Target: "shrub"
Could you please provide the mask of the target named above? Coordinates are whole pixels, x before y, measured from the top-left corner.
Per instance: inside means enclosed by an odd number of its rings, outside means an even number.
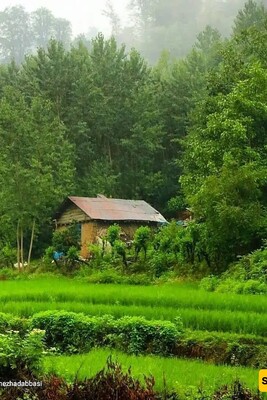
[[[65,229],[59,230],[54,232],[53,235],[52,241],[52,245],[55,251],[62,252],[67,255],[68,250],[72,247],[79,248],[80,246],[80,231],[79,224],[78,224],[74,222],[71,226]]]
[[[219,283],[219,279],[217,277],[213,276],[209,276],[202,279],[199,286],[200,288],[205,290],[207,291],[214,292],[217,287]]]
[[[246,294],[266,294],[267,292],[267,286],[265,283],[255,280],[249,279],[251,280],[246,281],[243,286],[243,293]]]
[[[21,271],[20,273],[18,270],[10,268],[11,267],[0,268],[0,280],[11,280],[16,279],[19,274],[21,273],[25,274]]]
[[[10,244],[7,243],[1,248],[0,253],[0,266],[6,267],[10,267],[12,268],[17,259],[17,254],[16,249],[12,248]]]
[[[0,334],[0,378],[9,379],[15,379],[24,376],[36,375],[40,372],[43,348],[42,340],[44,332],[39,330],[33,330],[22,339],[15,330],[5,334]]]
[[[127,316],[113,322],[113,333],[109,338],[112,344],[127,352],[136,354],[143,353],[150,353],[167,355],[172,354],[176,343],[181,334],[181,332],[176,325],[168,321],[157,321],[153,320],[149,321],[142,317],[129,317]],[[181,330],[182,325],[178,326]]]
[[[173,393],[170,397],[167,393],[162,394],[154,392],[154,386],[155,382],[153,377],[145,378],[143,383],[133,377],[130,369],[125,372],[119,363],[113,362],[111,358],[108,359],[106,367],[91,378],[83,381],[76,381],[70,385],[66,383],[63,379],[53,376],[43,378],[43,387],[30,388],[28,389],[15,387],[8,390],[0,390],[1,400],[20,400],[24,399],[31,400],[92,400],[99,399],[114,400],[118,399],[145,400],[155,400],[166,399],[175,400]]]
[[[111,245],[113,247],[116,241],[118,241],[120,238],[121,229],[119,225],[113,224],[115,225],[110,226],[107,230],[107,239]]]
[[[154,251],[149,261],[149,268],[155,277],[157,278],[159,277],[164,273],[171,270],[175,264],[175,255],[172,253],[168,253],[156,251]]]
[[[145,352],[159,354],[172,354],[178,339],[181,335],[182,327],[181,321],[175,324],[168,321],[149,321],[142,317],[126,317],[116,320],[112,317],[107,315],[102,317],[88,317],[82,314],[77,314],[70,312],[57,311],[57,312],[46,311],[34,315],[31,320],[31,328],[45,329],[45,342],[48,347],[55,347],[62,352],[74,353],[87,351],[94,346],[108,345],[118,347],[123,350],[132,353],[140,353]]]
[[[86,283],[87,282],[91,283],[108,284],[121,284],[125,283],[124,278],[121,274],[120,274],[114,269],[110,269],[106,270],[100,271],[95,271],[91,274],[89,276],[87,271]]]
[[[146,259],[147,252],[151,237],[151,230],[149,227],[145,226],[141,226],[135,231],[134,238],[134,244],[136,256],[136,260],[142,249],[144,251],[145,259]]]
[[[27,320],[17,317],[15,317],[9,314],[1,313],[0,314],[0,333],[5,333],[10,330],[19,331],[21,335],[25,334],[28,328],[28,324]]]
[[[181,357],[194,358],[200,359],[218,364],[239,365],[248,366],[256,368],[265,368],[267,364],[267,345],[263,343],[263,339],[251,336],[251,337],[233,334],[199,331],[186,331],[179,341],[177,343],[174,353],[174,355]]]
[[[63,352],[72,353],[84,352],[89,350],[94,346],[102,344],[112,319],[112,316],[94,317],[88,317],[82,314],[77,314],[72,312],[58,311],[45,311],[34,315],[31,320],[30,324],[31,328],[45,329],[45,334],[44,338],[45,342],[48,347],[57,347],[59,351]]]
[[[102,399],[108,399],[112,400],[119,399],[144,400],[156,400],[161,398],[154,390],[154,386],[155,382],[153,377],[145,378],[145,384],[141,384],[139,380],[133,378],[131,374],[131,368],[126,372],[124,372],[120,364],[113,362],[111,358],[107,361],[107,366],[94,377],[82,383],[78,382],[75,382],[68,395],[68,399],[79,400],[85,399],[89,400]],[[167,395],[165,398],[168,399]]]
[[[214,400],[225,400],[229,399],[238,400],[261,400],[261,398],[260,394],[255,394],[253,393],[241,383],[238,380],[231,385],[226,385],[221,388],[215,392],[212,398]]]
[[[113,245],[113,247],[116,255],[117,253],[122,259],[124,266],[127,267],[126,249],[126,245],[123,241],[119,240],[116,240]]]
[[[239,294],[255,294],[262,295],[267,293],[267,286],[265,283],[255,280],[239,281],[229,278],[225,279],[221,278],[221,279],[214,277],[203,278],[200,284],[200,287],[208,291],[212,291],[216,290],[216,291],[221,293],[225,293],[229,292]]]

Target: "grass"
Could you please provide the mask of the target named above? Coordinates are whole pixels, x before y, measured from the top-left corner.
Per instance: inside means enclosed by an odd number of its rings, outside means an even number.
[[[183,283],[177,284],[167,284],[160,286],[134,286],[110,284],[88,284],[74,280],[63,278],[54,278],[50,279],[38,279],[22,281],[4,281],[0,282],[0,302],[15,301],[35,301],[82,302],[96,304],[119,304],[127,306],[131,305],[140,306],[192,308],[204,310],[219,310],[240,311],[260,313],[266,313],[267,307],[267,296],[242,295],[225,293],[211,293],[199,290],[195,287]]]
[[[150,374],[154,376],[156,381],[156,389],[161,391],[164,387],[164,379],[168,388],[184,392],[191,388],[203,387],[209,392],[225,384],[230,383],[239,378],[249,388],[256,390],[258,381],[258,371],[250,368],[222,366],[216,366],[198,361],[189,361],[181,359],[164,358],[153,356],[134,356],[126,355],[120,352],[103,349],[96,349],[85,355],[63,356],[46,356],[44,367],[46,373],[55,373],[60,376],[64,377],[71,383],[77,375],[80,379],[93,376],[105,366],[106,361],[110,354],[123,365],[126,369],[131,367],[134,377],[142,379],[144,375],[149,376]]]
[[[239,339],[236,335],[240,334],[244,337],[255,339],[260,343],[267,342],[259,336],[266,336],[267,316],[267,296],[261,296],[214,293],[209,293],[199,290],[196,285],[181,283],[158,286],[142,286],[91,284],[61,277],[10,281],[0,281],[0,311],[24,317],[28,317],[40,311],[49,310],[63,310],[79,312],[89,315],[97,315],[110,314],[116,317],[141,315],[149,319],[174,320],[177,316],[181,316],[185,327],[194,330],[216,332],[220,335],[224,335],[226,340]],[[209,392],[238,378],[252,389],[256,389],[258,371],[250,368],[218,366],[201,362],[174,358],[162,358],[154,356],[132,356],[107,349],[97,349],[85,355],[65,356],[45,356],[45,372],[55,372],[71,381],[75,378],[76,374],[81,378],[89,377],[94,375],[105,366],[108,356],[112,353],[125,368],[131,366],[134,376],[138,378],[151,374],[155,377],[157,390],[163,389],[164,378],[169,387],[181,393],[193,390],[200,386]]]
[[[110,314],[119,317],[126,315],[142,315],[149,319],[156,319],[173,320],[180,314],[186,328],[201,330],[229,332],[265,336],[267,323],[267,296],[259,296],[211,293],[203,292],[192,285],[180,284],[157,286],[101,285],[94,285],[64,278],[38,279],[23,281],[0,281],[0,311],[21,316],[28,317],[37,312],[49,309],[65,310],[94,315]]]
[[[226,313],[224,311],[208,310],[202,310],[191,308],[179,308],[143,306],[129,305],[131,306],[119,305],[99,304],[76,302],[64,302],[48,301],[44,302],[26,301],[19,302],[10,301],[12,302],[0,303],[0,312],[10,313],[17,316],[28,317],[40,311],[51,310],[63,310],[77,312],[81,312],[88,315],[93,315],[100,316],[104,314],[109,314],[117,318],[127,315],[132,316],[143,316],[149,319],[173,320],[180,315],[185,327],[196,330],[202,330],[228,332],[232,332],[242,334],[251,334],[261,336],[265,336],[267,323],[267,315],[255,313],[236,312],[230,311]]]

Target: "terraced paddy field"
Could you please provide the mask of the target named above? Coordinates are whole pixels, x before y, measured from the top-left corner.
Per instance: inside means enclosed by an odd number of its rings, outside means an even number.
[[[195,336],[200,336],[209,332],[223,338],[226,342],[241,339],[247,343],[251,340],[257,346],[267,347],[266,333],[267,329],[267,296],[261,296],[211,293],[199,290],[196,284],[177,283],[158,286],[139,286],[92,284],[64,278],[44,278],[38,279],[0,282],[0,312],[10,313],[16,316],[29,318],[40,311],[49,310],[64,310],[94,316],[100,316],[108,314],[118,318],[125,316],[143,316],[149,320],[161,320],[174,321],[180,315],[186,330],[193,332]],[[82,355],[62,355],[45,357],[45,371],[55,371],[71,381],[79,370],[80,377],[91,376],[103,367],[109,354],[113,353],[125,367],[131,366],[134,375],[138,377],[151,374],[155,375],[157,388],[162,388],[163,382],[163,375],[169,387],[186,391],[189,386],[195,388],[202,385],[206,389],[210,390],[239,378],[251,389],[257,389],[257,381],[258,369],[241,367],[233,361],[233,366],[227,365],[215,365],[211,363],[204,363],[199,360],[157,357],[150,355],[136,356],[123,354],[110,349],[101,348]],[[192,371],[194,371],[195,377],[192,381]]]
[[[153,375],[156,381],[155,388],[160,391],[164,389],[164,379],[168,389],[180,392],[185,392],[188,388],[199,387],[203,387],[207,392],[211,392],[220,386],[233,382],[237,378],[244,382],[252,389],[257,390],[258,371],[250,368],[222,366],[215,366],[211,364],[195,361],[172,358],[167,358],[152,356],[133,356],[114,351],[103,349],[96,349],[85,355],[63,356],[59,356],[47,357],[45,361],[45,368],[46,372],[56,372],[59,376],[63,376],[71,382],[77,377],[82,379],[94,376],[100,370],[104,367],[107,359],[112,353],[112,359],[116,360],[124,366],[126,371],[130,366],[134,377],[142,380],[145,374],[146,376]]]
[[[0,282],[0,312],[12,313],[19,316],[28,317],[39,311],[48,310],[64,310],[84,313],[90,315],[98,315],[109,314],[119,317],[126,315],[142,315],[149,319],[173,320],[180,315],[185,326],[191,329],[250,334],[265,336],[267,329],[267,296],[260,296],[210,293],[199,290],[196,285],[178,284],[155,286],[97,285],[82,283],[74,280],[53,278],[55,279],[48,279],[21,281],[6,281]]]

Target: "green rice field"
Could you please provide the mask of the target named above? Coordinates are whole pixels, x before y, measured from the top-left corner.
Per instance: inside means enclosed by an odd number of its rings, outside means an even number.
[[[259,344],[267,344],[266,334],[267,328],[267,296],[261,296],[214,293],[209,293],[199,290],[196,284],[179,283],[156,286],[133,286],[109,284],[93,284],[65,278],[44,278],[30,280],[0,281],[0,312],[10,313],[17,316],[29,317],[40,311],[49,310],[64,310],[83,313],[87,315],[100,315],[109,314],[117,317],[138,315],[150,319],[173,320],[180,315],[186,329],[214,332],[232,340],[239,335],[256,339]],[[225,366],[217,366],[195,360],[149,356],[132,356],[106,349],[96,349],[87,354],[67,356],[45,356],[45,371],[57,373],[70,381],[78,374],[81,378],[90,377],[103,368],[110,353],[126,368],[131,366],[134,376],[139,377],[151,374],[156,378],[156,387],[162,390],[164,378],[169,388],[180,391],[186,388],[202,386],[209,391],[238,378],[253,390],[257,388],[258,370],[250,368]]]
[[[186,328],[201,330],[229,332],[265,336],[267,328],[267,297],[261,296],[209,293],[199,290],[196,286],[181,284],[154,286],[100,285],[87,284],[73,280],[53,278],[49,279],[22,281],[8,281],[0,282],[0,312],[11,313],[20,316],[28,317],[37,312],[45,310],[64,310],[84,313],[90,315],[97,315],[110,314],[116,317],[140,315],[150,319],[174,320],[177,316],[181,317]]]
[[[45,364],[45,369],[47,373],[52,372],[65,377],[70,383],[74,380],[76,375],[82,379],[93,376],[105,366],[106,361],[110,354],[112,354],[112,359],[120,362],[127,370],[130,366],[134,377],[142,380],[144,375],[149,376],[150,374],[154,376],[156,381],[156,387],[159,391],[163,389],[164,379],[169,389],[180,390],[185,391],[188,387],[203,386],[209,392],[224,384],[231,383],[237,378],[246,383],[246,385],[255,390],[257,389],[257,381],[258,371],[249,368],[222,366],[216,366],[198,361],[158,357],[154,356],[136,356],[126,355],[122,353],[103,349],[96,349],[85,355],[63,356],[56,356],[46,357]]]

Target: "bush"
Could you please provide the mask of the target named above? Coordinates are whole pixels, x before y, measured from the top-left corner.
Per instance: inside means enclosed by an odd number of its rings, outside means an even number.
[[[208,278],[203,278],[200,284],[201,288],[207,291],[212,291],[216,290],[218,292],[222,293],[226,293],[247,294],[262,295],[267,293],[267,286],[265,283],[255,280],[239,281],[229,278],[226,279],[214,277],[206,277]]]
[[[225,400],[229,399],[236,400],[261,400],[261,398],[260,394],[256,394],[252,393],[250,389],[246,388],[243,384],[238,381],[237,381],[230,385],[226,385],[221,388],[215,392],[212,398],[214,400]]]
[[[86,282],[90,283],[109,284],[121,284],[125,283],[125,280],[123,276],[118,272],[114,269],[110,269],[106,270],[100,271],[95,271],[91,274],[86,277]]]
[[[113,333],[109,338],[112,344],[124,351],[135,354],[144,353],[162,354],[163,355],[173,354],[174,349],[177,341],[181,336],[181,332],[175,324],[168,321],[157,321],[153,320],[149,321],[142,317],[129,317],[127,316],[113,322]],[[181,324],[179,328],[182,328]]]
[[[58,252],[63,252],[65,255],[71,247],[80,248],[80,233],[79,224],[78,224],[74,222],[72,225],[65,229],[55,231],[53,234],[52,243],[54,250]]]
[[[151,236],[151,229],[147,226],[141,226],[135,231],[134,238],[134,245],[136,257],[136,260],[142,249],[144,252],[145,259],[146,259],[148,247],[149,247]]]
[[[43,349],[42,341],[44,332],[39,330],[33,330],[23,338],[20,337],[18,332],[14,331],[4,334],[0,334],[0,378],[5,380],[10,379],[16,379],[21,377],[34,375],[35,377],[40,372]]]
[[[17,253],[16,249],[13,248],[9,245],[11,244],[6,244],[1,248],[0,253],[0,266],[5,267],[13,267],[14,263],[16,263],[17,259]]]
[[[23,273],[15,269],[13,269],[9,267],[5,267],[0,269],[0,280],[9,280],[16,279],[19,273]]]
[[[213,276],[209,276],[202,279],[199,286],[200,288],[205,290],[211,292],[215,291],[219,283],[219,279],[217,277]]]
[[[253,280],[251,279],[244,283],[243,288],[243,293],[246,294],[266,294],[267,292],[267,286],[265,283],[255,280]]]
[[[113,362],[111,358],[107,362],[107,367],[102,370],[94,377],[81,384],[80,382],[75,382],[68,395],[68,399],[79,400],[85,399],[89,400],[102,399],[108,399],[113,400],[117,399],[146,400],[156,400],[160,398],[154,390],[154,386],[155,382],[153,378],[145,378],[145,384],[141,384],[138,380],[132,377],[130,368],[127,372],[124,372],[120,364]],[[167,395],[165,398],[168,399]]]
[[[30,324],[31,328],[37,328],[45,330],[45,337],[44,335],[45,344],[49,347],[56,347],[61,352],[72,353],[85,352],[90,350],[94,346],[104,344],[104,339],[108,331],[112,318],[111,316],[95,317],[88,317],[82,314],[77,314],[72,312],[58,311],[45,311],[34,315],[31,320]]]
[[[154,251],[149,261],[149,268],[153,274],[156,278],[160,277],[162,274],[168,271],[172,270],[175,264],[175,255],[172,253],[167,253],[156,251]]]
[[[107,229],[107,239],[111,245],[113,247],[116,241],[118,241],[120,238],[121,229],[119,225],[115,224],[111,226]]]
[[[194,332],[186,331],[185,333],[177,343],[174,355],[180,357],[195,358],[218,364],[238,365],[249,366],[255,368],[265,368],[267,364],[267,343],[261,338],[250,336],[245,336],[233,334],[211,332],[195,331]]]
[[[111,316],[95,317],[88,317],[82,314],[77,314],[70,312],[57,311],[57,312],[46,311],[37,314],[32,317],[30,326],[33,328],[45,329],[44,341],[48,347],[56,347],[60,352],[74,353],[87,351],[94,346],[108,345],[118,347],[124,351],[132,353],[139,353],[172,354],[175,347],[176,341],[180,338],[182,329],[182,323],[177,321],[176,324],[166,321],[149,321],[142,317],[126,317],[116,320]]]
[[[25,334],[28,328],[28,321],[24,319],[10,315],[11,314],[0,313],[0,332],[1,334],[5,333],[10,330],[19,331],[21,335]]]

